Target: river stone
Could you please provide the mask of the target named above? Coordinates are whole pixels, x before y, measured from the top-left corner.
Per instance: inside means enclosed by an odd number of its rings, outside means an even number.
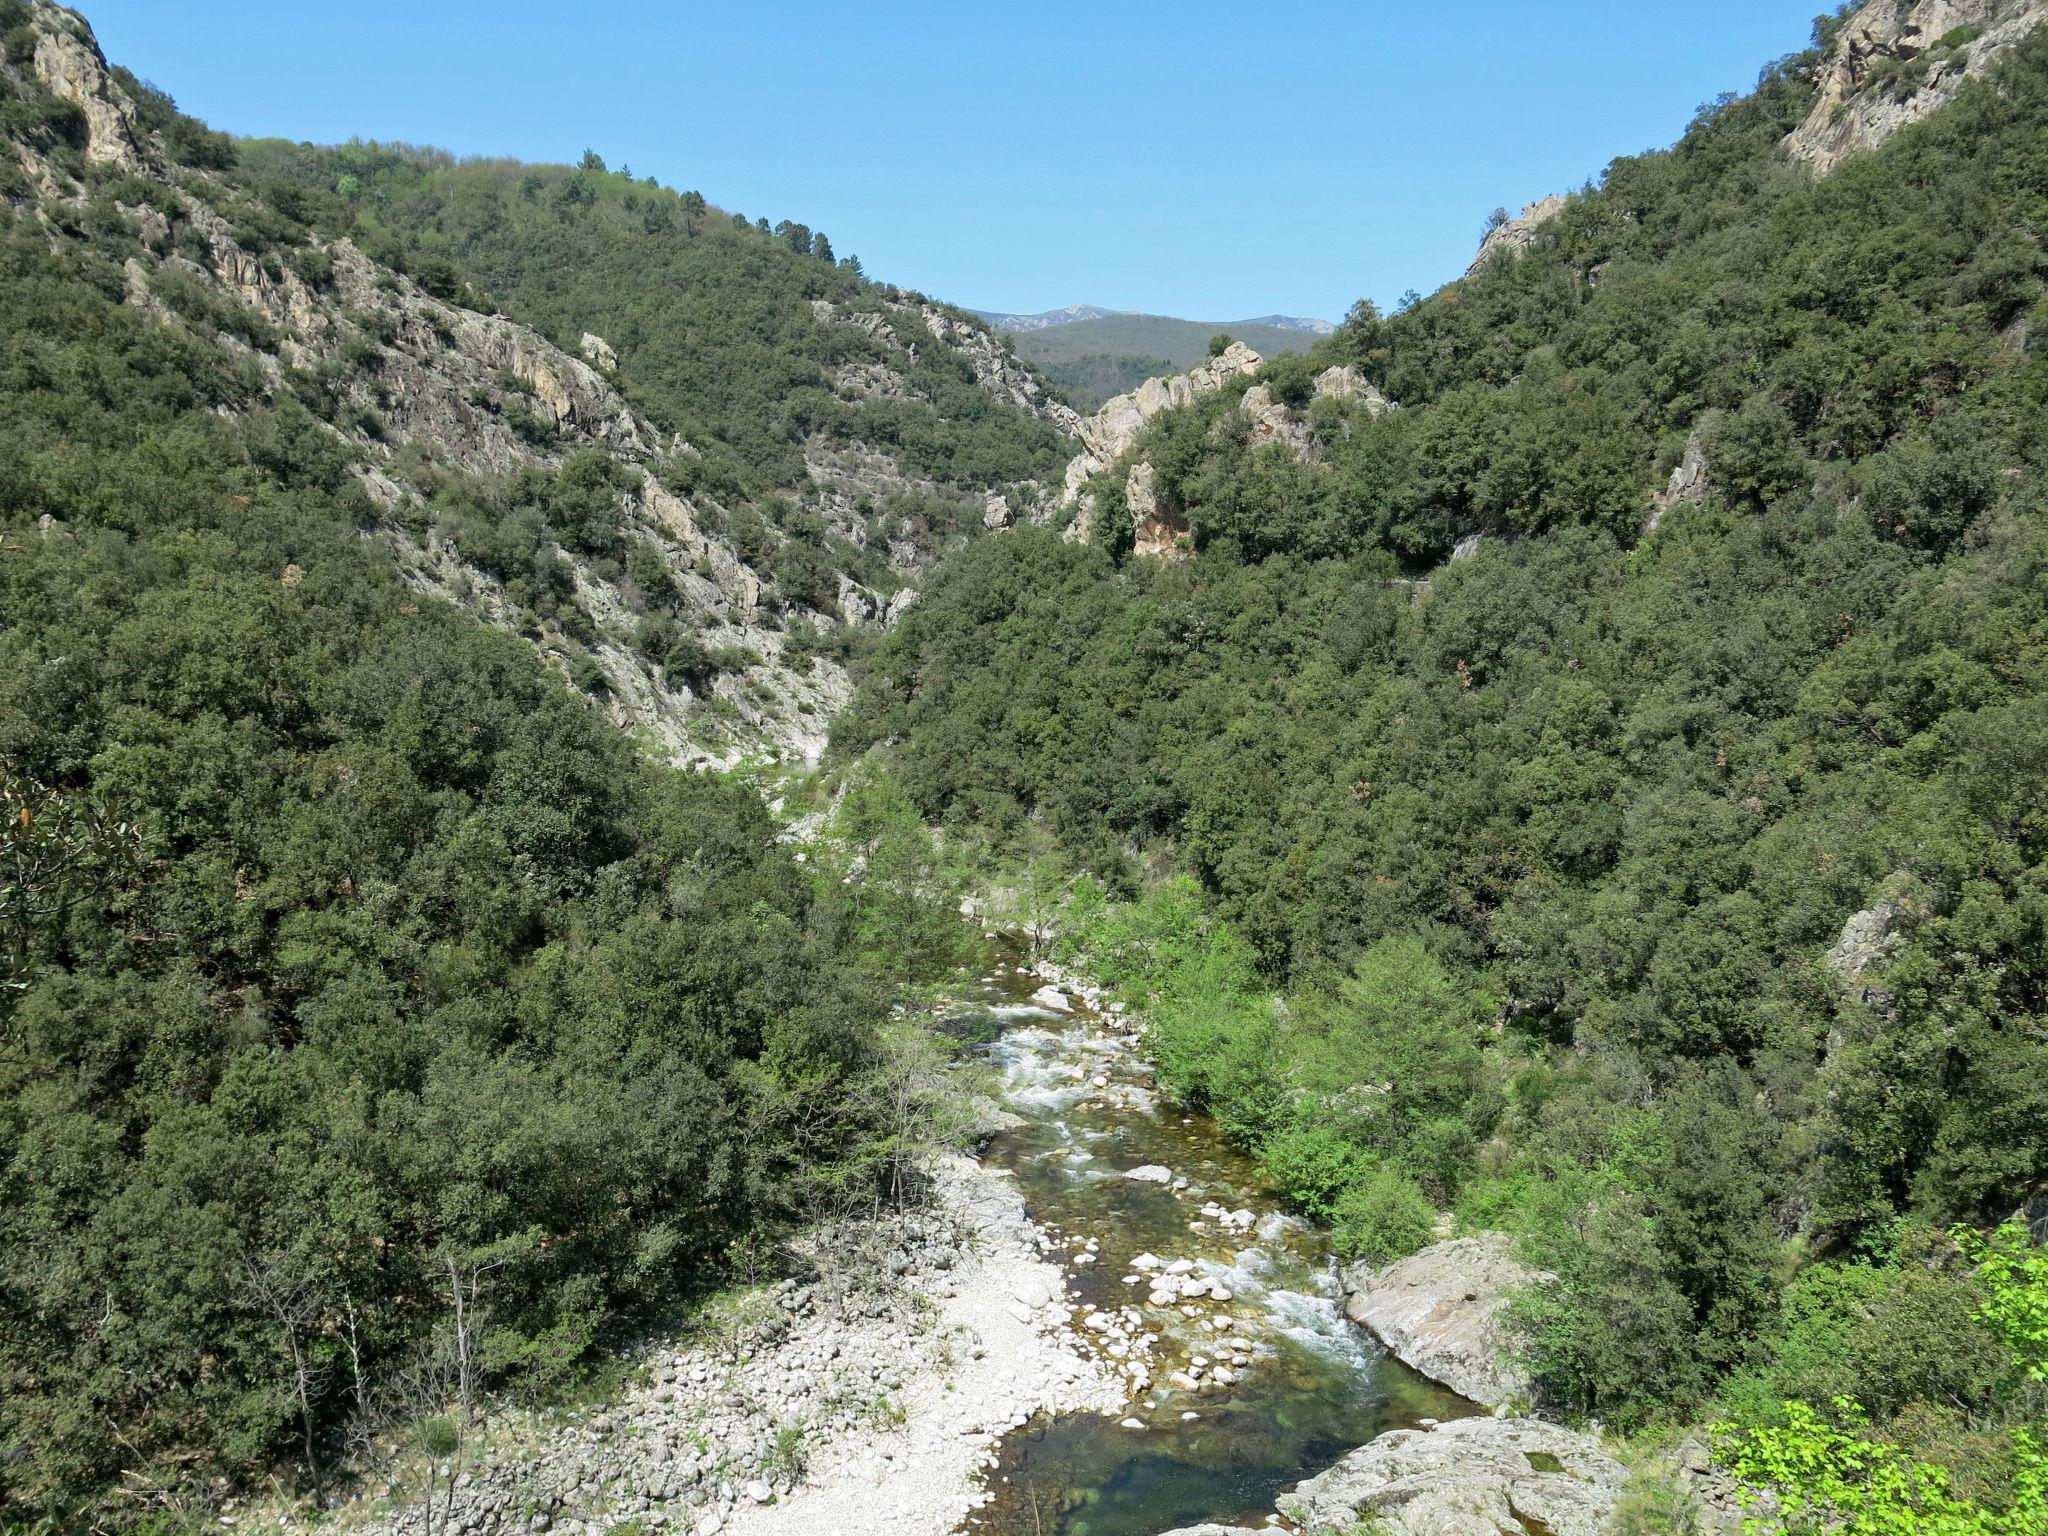
[[[1345,1315],[1377,1336],[1401,1361],[1475,1402],[1491,1407],[1532,1397],[1534,1384],[1526,1371],[1506,1361],[1505,1314],[1514,1290],[1554,1279],[1550,1274],[1523,1266],[1510,1256],[1510,1240],[1504,1233],[1488,1232],[1431,1245],[1378,1271],[1360,1264],[1345,1272]]]
[[[1602,1536],[1627,1476],[1625,1470],[1593,1437],[1534,1419],[1470,1418],[1423,1430],[1394,1430],[1347,1454],[1331,1469],[1303,1483],[1279,1501],[1298,1524],[1312,1530],[1343,1531],[1369,1521],[1383,1536],[1526,1536],[1534,1529],[1556,1536]],[[1202,1525],[1169,1532],[1165,1536],[1243,1536],[1230,1526]]]
[[[1159,1165],[1143,1165],[1126,1171],[1123,1177],[1131,1181],[1148,1183],[1167,1184],[1173,1179],[1172,1169]]]
[[[1052,1298],[1050,1288],[1041,1276],[1033,1274],[1021,1278],[1013,1290],[1015,1300],[1031,1310],[1046,1306]]]

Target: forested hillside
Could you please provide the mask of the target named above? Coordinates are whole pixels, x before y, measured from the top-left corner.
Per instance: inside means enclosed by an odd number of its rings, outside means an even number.
[[[791,858],[750,786],[658,767],[569,680],[553,617],[608,558],[630,567],[653,617],[677,625],[681,585],[735,572],[729,547],[659,522],[683,503],[658,482],[678,465],[609,384],[423,269],[445,300],[316,229],[319,207],[258,200],[227,141],[100,58],[76,16],[3,0],[0,21],[0,1077],[0,1526],[171,1528],[289,1460],[309,1479],[372,1436],[488,1390],[544,1398],[574,1384],[600,1344],[749,1262],[795,1220],[880,1191],[882,1047],[876,964],[899,983],[917,957],[884,958],[838,890]],[[445,600],[426,556],[447,543],[499,574],[505,606]],[[1013,409],[1021,451],[987,461],[1026,472],[1048,457],[1034,420]],[[809,256],[835,296],[866,290]]]
[[[1081,943],[1158,1011],[1161,1067],[1362,1254],[1386,1257],[1428,1241],[1433,1210],[1509,1231],[1557,1278],[1527,1312],[1525,1340],[1551,1405],[1625,1427],[1854,1397],[1896,1438],[1995,1500],[2016,1463],[2002,1427],[2040,1412],[1974,1321],[1983,1296],[1943,1229],[2041,1211],[2048,1157],[2048,413],[2042,230],[2048,227],[2048,35],[2037,32],[1940,112],[1819,178],[1779,146],[1808,113],[1837,16],[1744,97],[1708,104],[1675,148],[1616,161],[1527,243],[1393,316],[1360,304],[1335,338],[1155,421],[1130,458],[1098,479],[1088,544],[1028,529],[966,550],[887,641],[836,739],[849,754],[884,744],[924,812],[1014,858],[1044,832],[1130,908],[1083,923]],[[1872,70],[1872,93],[1955,76],[1979,30],[1960,27],[1910,69]],[[1398,408],[1314,397],[1314,373],[1337,363],[1359,368]],[[1130,555],[1137,499],[1180,543],[1165,561]]]
[[[806,460],[858,445],[894,459],[911,512],[940,518],[968,490],[978,519],[981,490],[1056,478],[1068,454],[1062,431],[1042,416],[1038,382],[968,313],[864,280],[857,257],[837,258],[827,234],[790,221],[750,220],[607,165],[592,151],[576,166],[456,159],[437,150],[359,142],[332,148],[254,140],[240,146],[237,176],[277,200],[290,202],[321,233],[351,233],[374,255],[440,289],[467,283],[572,351],[585,331],[599,335],[617,357],[616,377],[640,409],[703,450],[698,482],[729,497],[812,490]]]

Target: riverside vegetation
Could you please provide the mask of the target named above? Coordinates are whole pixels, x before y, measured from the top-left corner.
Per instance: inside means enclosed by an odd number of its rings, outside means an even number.
[[[608,168],[459,163],[416,148],[236,143],[118,69],[134,117],[118,128],[48,83],[90,38],[66,11],[0,0],[0,927],[0,1521],[33,1529],[180,1529],[272,1474],[312,1494],[403,1425],[439,1453],[477,1393],[551,1401],[588,1389],[616,1344],[766,1264],[795,1229],[903,1194],[907,1094],[930,1081],[888,1002],[961,962],[960,860],[1019,887],[1026,916],[1147,1013],[1161,1080],[1254,1153],[1276,1188],[1355,1257],[1392,1258],[1456,1225],[1505,1230],[1552,1279],[1524,1299],[1520,1334],[1545,1409],[1658,1444],[1718,1424],[1724,1465],[1780,1492],[1778,1525],[2016,1533],[2039,1528],[2048,1274],[2026,1232],[2048,1168],[2048,480],[2044,480],[2048,33],[2036,33],[1938,112],[1819,179],[1783,157],[1846,13],[1743,97],[1711,103],[1673,150],[1618,160],[1520,247],[1389,316],[1362,304],[1335,336],[1153,422],[1135,449],[1182,540],[1172,560],[1136,556],[1124,463],[1095,482],[1088,538],[1025,524],[972,542],[984,494],[1053,483],[1072,446],[1029,378],[957,313],[873,284],[803,225],[754,223]],[[719,668],[682,604],[675,550],[624,529],[634,488],[655,471],[770,581],[761,606],[864,674],[835,731],[842,863],[796,858],[750,783],[666,767],[603,719],[587,578],[621,583],[634,639],[682,679]],[[224,280],[196,215],[220,204],[253,271],[331,306],[339,243],[368,252],[377,291],[524,323],[537,347],[602,332],[626,409],[692,449],[624,451],[505,383],[480,406],[523,457],[452,477],[375,408],[395,336],[317,358]],[[511,605],[443,602],[394,554],[431,522]],[[844,576],[887,592],[916,570],[924,592],[881,641],[829,628]],[[820,496],[819,448],[893,462],[874,494]],[[1313,388],[1329,366],[1354,368],[1398,406],[1377,414]],[[428,511],[412,531],[372,494],[394,467]],[[1683,1518],[1646,1482],[1622,1523],[1646,1534]],[[881,335],[914,316],[955,341],[909,353]],[[1290,434],[1261,440],[1241,402],[1257,386]]]
[[[1819,180],[1785,162],[1778,141],[1807,114],[1822,48],[1774,64],[1751,95],[1709,104],[1673,150],[1617,160],[1529,245],[1391,316],[1361,305],[1334,339],[1156,421],[1136,451],[1183,534],[1179,560],[1133,558],[1121,463],[1103,481],[1090,542],[1027,531],[966,550],[891,634],[836,738],[849,753],[891,741],[904,787],[925,815],[1003,850],[1047,833],[1124,904],[1091,954],[1157,1010],[1161,1070],[1260,1154],[1275,1181],[1360,1253],[1393,1256],[1428,1240],[1435,1211],[1510,1232],[1556,1280],[1526,1300],[1524,1343],[1551,1406],[1642,1432],[1714,1416],[1783,1433],[1814,1424],[1948,1468],[1954,1489],[2025,1528],[2042,1391],[1980,1314],[1987,1286],[1946,1233],[2037,1202],[2048,1163],[2048,710],[2042,650],[2048,595],[2041,232],[2048,202],[2048,38],[2039,33],[1943,111]],[[1257,382],[1295,407],[1308,452],[1252,438],[1238,400]],[[1317,369],[1354,365],[1400,407],[1374,417],[1310,395]],[[1712,488],[1653,517],[1650,496],[1692,440]],[[1860,972],[1837,942],[1859,911],[1882,963]]]

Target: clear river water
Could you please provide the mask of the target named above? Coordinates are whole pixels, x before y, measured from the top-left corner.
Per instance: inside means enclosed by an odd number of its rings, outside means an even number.
[[[1385,1430],[1471,1414],[1475,1407],[1395,1360],[1343,1316],[1335,1260],[1318,1230],[1282,1210],[1248,1158],[1227,1144],[1207,1117],[1183,1112],[1156,1089],[1139,1041],[1074,998],[1066,1013],[1030,1001],[1043,980],[1005,963],[954,1011],[946,1026],[1001,1078],[1003,1104],[1021,1120],[985,1148],[983,1162],[1014,1174],[1032,1218],[1062,1246],[1077,1321],[1091,1313],[1117,1315],[1130,1340],[1129,1355],[1108,1351],[1114,1369],[1138,1359],[1151,1380],[1126,1412],[1143,1427],[1088,1413],[1042,1416],[1006,1437],[988,1484],[996,1496],[972,1529],[1007,1536],[1147,1536],[1204,1520],[1264,1527],[1275,1496]],[[1158,1306],[1162,1273],[1184,1263],[1180,1280],[1207,1281],[1211,1293]],[[1167,1182],[1137,1181],[1124,1175],[1143,1167],[1170,1169]]]

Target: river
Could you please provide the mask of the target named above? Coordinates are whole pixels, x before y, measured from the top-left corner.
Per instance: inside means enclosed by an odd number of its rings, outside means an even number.
[[[989,1486],[996,1497],[972,1528],[1005,1536],[1145,1536],[1204,1520],[1264,1527],[1277,1494],[1385,1430],[1471,1414],[1474,1406],[1402,1365],[1343,1317],[1334,1257],[1318,1230],[1282,1210],[1248,1158],[1226,1143],[1208,1117],[1183,1112],[1157,1090],[1138,1038],[1069,994],[1069,1012],[1032,1001],[1044,978],[1024,973],[1011,956],[954,1009],[947,1027],[1000,1078],[1003,1103],[1021,1121],[988,1144],[983,1163],[1013,1173],[1034,1221],[1061,1245],[1078,1331],[1142,1388],[1123,1421],[1087,1413],[1038,1418],[1005,1438]],[[1125,1176],[1139,1168],[1155,1170],[1148,1181]]]

